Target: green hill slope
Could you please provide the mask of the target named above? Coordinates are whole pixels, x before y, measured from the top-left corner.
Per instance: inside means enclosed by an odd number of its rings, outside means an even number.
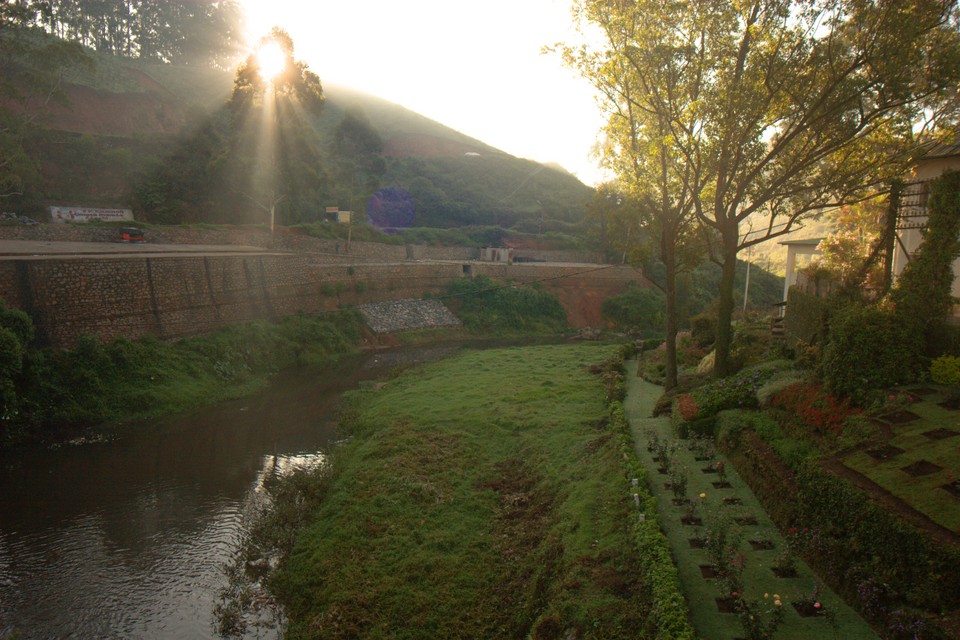
[[[327,102],[311,123],[316,132],[316,160],[310,174],[317,176],[307,196],[286,199],[279,219],[288,224],[318,220],[327,205],[362,212],[369,197],[383,188],[408,194],[415,208],[414,226],[443,227],[491,225],[535,232],[578,229],[592,190],[562,170],[515,157],[388,101],[341,87],[324,86]],[[9,202],[22,213],[38,215],[50,204],[132,207],[139,219],[160,219],[148,198],[142,197],[143,185],[173,180],[169,168],[191,171],[191,162],[202,168],[216,161],[210,139],[232,135],[222,126],[223,112],[233,84],[233,73],[204,67],[178,67],[91,53],[95,67],[67,72],[63,102],[25,106],[41,114],[25,142],[40,169],[21,195]],[[344,178],[357,162],[336,145],[339,128],[350,113],[366,120],[383,145],[376,151],[376,173],[359,181]],[[235,193],[218,212],[210,196],[198,199],[185,221],[238,222],[259,222],[263,213]],[[189,189],[176,197],[190,199]],[[198,157],[204,148],[212,157]]]

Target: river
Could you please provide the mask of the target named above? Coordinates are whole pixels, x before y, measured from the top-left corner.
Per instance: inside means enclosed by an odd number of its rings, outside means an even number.
[[[363,381],[379,378],[399,365],[445,357],[453,346],[376,354],[348,359],[330,367],[298,370],[282,374],[267,391],[249,398],[224,403],[189,414],[127,426],[102,439],[50,449],[22,452],[0,458],[0,640],[18,631],[20,638],[216,638],[212,610],[226,579],[222,566],[231,560],[267,474],[320,464],[336,438],[336,416],[342,393]],[[277,631],[260,629],[258,637],[274,637]]]

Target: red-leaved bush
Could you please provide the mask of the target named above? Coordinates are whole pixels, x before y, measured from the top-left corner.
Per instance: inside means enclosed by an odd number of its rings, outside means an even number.
[[[794,414],[814,433],[821,435],[828,433],[838,433],[842,430],[845,419],[849,416],[861,412],[857,408],[851,407],[848,400],[841,401],[827,392],[822,385],[800,383],[787,387],[773,396],[771,404],[776,407],[780,407]]]

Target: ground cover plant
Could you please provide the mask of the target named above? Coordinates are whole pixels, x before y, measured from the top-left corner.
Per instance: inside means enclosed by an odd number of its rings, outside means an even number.
[[[458,357],[399,375],[379,389],[359,392],[343,426],[350,439],[335,450],[321,503],[270,585],[290,614],[290,637],[502,638],[641,637],[651,617],[651,600],[641,583],[645,558],[631,541],[630,520],[634,504],[625,488],[620,447],[609,427],[606,380],[590,372],[589,366],[610,357],[615,347],[590,343],[465,352]]]
[[[485,276],[456,280],[448,285],[443,294],[443,300],[463,322],[465,328],[474,333],[480,332],[490,335],[507,336],[533,332],[548,333],[560,333],[567,328],[566,314],[557,298],[535,285],[527,286],[515,286],[508,283],[497,282]]]
[[[650,471],[648,480],[662,528],[672,548],[682,586],[690,604],[691,619],[700,637],[707,639],[752,638],[876,638],[876,634],[840,598],[821,583],[798,556],[793,536],[780,534],[749,487],[740,477],[728,459],[718,450],[710,436],[677,439],[669,418],[648,418],[661,389],[633,376],[629,381],[626,402],[639,458]],[[686,475],[680,496],[675,488],[676,477]]]

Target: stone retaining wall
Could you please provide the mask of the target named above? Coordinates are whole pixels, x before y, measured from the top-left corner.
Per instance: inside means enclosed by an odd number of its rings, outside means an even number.
[[[426,293],[437,294],[453,279],[483,275],[500,280],[539,284],[559,298],[573,327],[601,326],[601,302],[623,291],[629,281],[644,282],[637,273],[627,268],[583,265],[507,265],[454,262],[410,262],[334,265],[310,255],[231,255],[142,257],[89,257],[0,261],[0,299],[29,313],[36,324],[41,342],[60,347],[72,346],[80,335],[93,334],[104,340],[152,335],[167,339],[199,334],[233,323],[257,319],[274,319],[301,312],[311,314],[367,303],[423,297]]]
[[[461,325],[460,320],[440,301],[436,299],[421,300],[417,299],[409,299],[360,305],[359,309],[370,329],[379,334],[393,333],[399,331],[412,329],[435,328]]]

